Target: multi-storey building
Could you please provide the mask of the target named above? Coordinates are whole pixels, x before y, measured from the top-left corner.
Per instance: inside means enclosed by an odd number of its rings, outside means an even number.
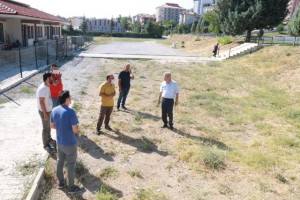
[[[300,0],[290,0],[288,4],[288,13],[287,18],[290,18],[293,14],[295,11],[297,7],[300,3]]]
[[[179,14],[185,9],[174,3],[167,3],[163,5],[156,8],[156,20],[157,22],[169,20],[174,20],[176,23],[177,25],[179,22]]]
[[[194,6],[193,8],[194,12],[200,15],[202,15],[205,11],[207,6],[208,7],[209,7],[216,4],[217,2],[217,0],[194,0]]]
[[[79,30],[80,29],[80,25],[81,25],[83,21],[83,17],[72,17],[69,19],[72,26],[74,30]]]
[[[179,24],[183,24],[187,25],[191,24],[196,21],[198,21],[200,16],[198,14],[191,10],[185,10],[181,12],[179,16]]]
[[[155,15],[144,14],[140,13],[141,14],[138,14],[132,17],[132,19],[133,23],[137,21],[141,23],[143,25],[148,23],[149,22],[155,22],[156,20],[156,19]]]
[[[113,32],[120,33],[125,31],[124,29],[119,22],[115,21],[114,20],[114,25],[115,26],[111,27],[111,19],[102,18],[104,19],[89,18],[91,19],[87,19],[87,30],[91,32],[101,32],[108,33]],[[112,31],[111,29],[112,27]]]

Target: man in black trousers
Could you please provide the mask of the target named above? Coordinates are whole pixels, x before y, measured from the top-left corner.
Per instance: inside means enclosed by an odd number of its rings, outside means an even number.
[[[168,124],[171,130],[173,130],[173,109],[174,103],[176,107],[180,101],[178,101],[179,97],[179,90],[180,90],[178,85],[175,81],[171,79],[171,73],[169,72],[165,72],[164,75],[164,81],[161,83],[159,96],[157,105],[158,107],[161,101],[162,101],[161,107],[162,111],[162,120],[164,124],[163,124],[162,128],[168,128]],[[169,124],[167,118],[167,117],[169,117]]]

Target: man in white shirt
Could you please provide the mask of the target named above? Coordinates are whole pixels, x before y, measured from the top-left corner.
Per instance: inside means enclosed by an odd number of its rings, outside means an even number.
[[[162,120],[164,124],[163,124],[162,128],[167,128],[169,124],[170,129],[173,130],[173,109],[174,103],[176,107],[178,105],[179,93],[180,90],[177,83],[173,80],[171,78],[171,73],[169,72],[165,72],[164,75],[164,81],[161,83],[159,96],[157,105],[158,107],[160,103],[162,100],[161,110],[162,108]],[[169,123],[168,122],[167,117],[169,117]]]
[[[49,153],[55,152],[56,150],[56,141],[51,138],[50,117],[53,105],[50,93],[50,88],[49,88],[52,76],[53,75],[49,72],[45,72],[43,75],[43,82],[38,88],[36,94],[37,105],[42,122],[43,127],[42,134],[42,139],[44,147],[45,150]]]

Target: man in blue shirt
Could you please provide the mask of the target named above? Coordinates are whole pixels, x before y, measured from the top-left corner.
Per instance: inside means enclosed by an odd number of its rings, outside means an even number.
[[[125,108],[126,99],[130,89],[130,83],[131,79],[134,79],[134,75],[132,73],[131,69],[130,64],[126,64],[123,71],[120,72],[118,76],[119,97],[117,103],[117,109],[119,112],[120,108],[120,103],[124,110],[127,110],[126,106]]]
[[[57,173],[56,173],[58,180],[58,188],[62,189],[65,185],[63,170],[64,163],[65,159],[67,161],[69,186],[68,191],[69,194],[73,194],[79,192],[83,192],[85,189],[74,184],[75,174],[75,167],[77,156],[77,138],[75,134],[79,133],[78,132],[78,125],[79,121],[74,110],[69,107],[71,103],[71,98],[70,94],[68,90],[63,90],[60,94],[58,98],[58,103],[59,101],[60,106],[55,107],[52,111],[50,120],[52,120],[50,124],[51,128],[56,129],[57,135]]]
[[[159,96],[157,105],[158,107],[162,99],[162,103],[161,107],[162,111],[162,120],[164,124],[163,124],[162,128],[167,128],[168,126],[168,122],[167,117],[169,117],[169,126],[172,131],[173,129],[173,110],[174,102],[176,107],[180,101],[178,101],[179,97],[179,89],[178,85],[175,81],[171,80],[171,73],[169,72],[165,72],[164,75],[164,81],[161,83]]]

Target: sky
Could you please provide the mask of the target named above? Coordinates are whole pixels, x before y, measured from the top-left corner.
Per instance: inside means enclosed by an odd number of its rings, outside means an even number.
[[[160,6],[166,3],[176,3],[180,6],[184,8],[189,9],[193,8],[193,0],[125,0],[86,0],[82,1],[78,0],[77,1],[71,0],[13,0],[20,2],[30,5],[32,7],[56,16],[57,15],[64,17],[84,16],[88,18],[94,17],[97,18],[108,18],[122,16],[133,16],[140,13],[151,14],[155,14],[156,7]]]

